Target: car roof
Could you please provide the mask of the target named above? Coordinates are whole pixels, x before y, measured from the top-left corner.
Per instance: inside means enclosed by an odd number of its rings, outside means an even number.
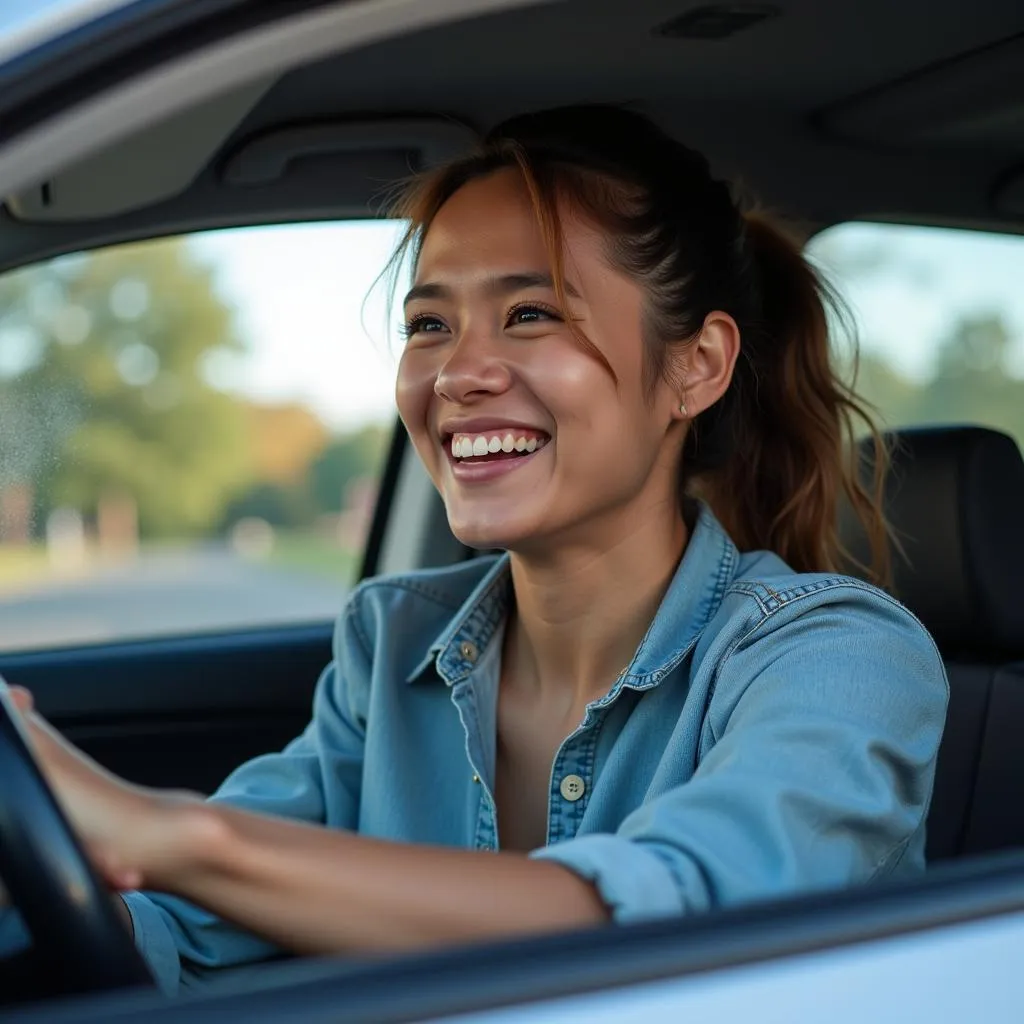
[[[664,0],[564,0],[558,3],[530,4],[419,30],[318,61],[204,104],[90,160],[88,166],[9,197],[0,222],[0,266],[13,266],[39,256],[117,240],[229,224],[369,215],[378,210],[387,184],[435,155],[452,151],[505,116],[531,108],[586,101],[622,101],[648,112],[676,136],[706,152],[722,173],[738,177],[771,206],[814,227],[848,219],[865,218],[1022,230],[1024,179],[1018,174],[1024,142],[1024,11],[1017,0],[784,0],[776,5],[708,6],[703,17],[680,17],[680,5]],[[735,18],[735,30],[717,32],[743,11],[763,13],[761,18]]]

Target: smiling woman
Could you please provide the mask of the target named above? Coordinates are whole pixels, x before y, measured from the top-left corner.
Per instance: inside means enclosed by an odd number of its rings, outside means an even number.
[[[283,751],[242,765],[209,801],[130,786],[96,768],[29,711],[25,713],[45,770],[113,886],[147,888],[124,895],[137,942],[167,989],[194,983],[210,969],[255,961],[282,949],[300,952],[393,950],[698,912],[771,896],[847,886],[924,867],[924,829],[948,690],[936,648],[920,624],[886,592],[842,574],[844,554],[836,539],[837,502],[845,494],[882,551],[885,530],[875,498],[858,483],[847,444],[860,409],[831,367],[824,290],[798,252],[765,220],[745,214],[702,159],[638,116],[615,108],[578,108],[521,118],[494,129],[479,152],[416,181],[396,213],[408,218],[414,275],[397,386],[399,413],[463,543],[507,551],[448,568],[365,580],[346,603],[306,731]]]

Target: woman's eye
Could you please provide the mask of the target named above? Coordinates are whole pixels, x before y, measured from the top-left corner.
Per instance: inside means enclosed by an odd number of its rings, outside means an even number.
[[[534,304],[523,304],[513,308],[508,315],[507,326],[527,325],[547,321],[558,321],[562,318],[553,310]]]
[[[401,331],[406,339],[421,333],[437,333],[447,329],[443,321],[434,316],[424,314],[412,318],[406,322]]]

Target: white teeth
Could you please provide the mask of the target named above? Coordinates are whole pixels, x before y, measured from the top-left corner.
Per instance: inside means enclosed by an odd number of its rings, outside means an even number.
[[[502,436],[498,435],[484,436],[453,435],[451,442],[451,455],[456,459],[480,457],[501,452],[510,453],[514,451],[521,453],[532,453],[544,444],[543,440],[535,437],[528,439],[525,435],[517,438],[511,431]]]

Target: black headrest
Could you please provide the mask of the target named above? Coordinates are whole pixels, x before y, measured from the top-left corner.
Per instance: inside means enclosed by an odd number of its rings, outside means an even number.
[[[1024,657],[1024,462],[1015,441],[1003,433],[979,427],[910,428],[885,435],[892,448],[892,465],[885,484],[885,511],[904,552],[892,552],[895,595],[924,622],[945,656],[989,662]],[[862,534],[844,536],[853,552],[863,559],[866,550]],[[874,447],[865,441],[865,460],[870,470]]]

